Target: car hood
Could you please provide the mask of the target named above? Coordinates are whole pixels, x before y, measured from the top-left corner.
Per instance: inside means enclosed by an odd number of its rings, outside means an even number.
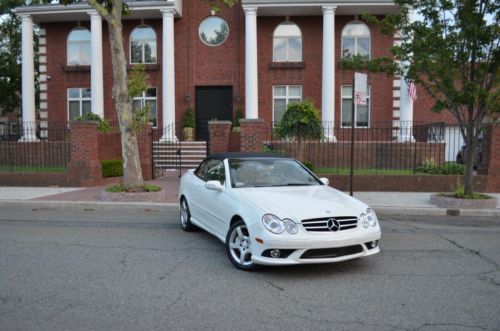
[[[296,187],[243,188],[237,189],[238,194],[243,200],[242,202],[252,203],[264,213],[271,213],[281,218],[290,218],[298,221],[305,219],[333,216],[359,216],[359,214],[366,211],[367,205],[356,199],[349,196],[326,185],[318,186]]]

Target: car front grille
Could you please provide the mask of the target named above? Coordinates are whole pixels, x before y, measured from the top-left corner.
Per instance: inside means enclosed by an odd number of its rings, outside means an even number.
[[[300,258],[303,259],[314,259],[329,258],[333,258],[356,254],[363,252],[363,249],[361,245],[352,245],[354,246],[349,246],[333,248],[313,249],[308,250],[304,252]]]
[[[317,232],[334,232],[357,228],[358,218],[354,216],[337,216],[335,217],[331,217],[311,219],[302,220],[301,223],[306,231]]]

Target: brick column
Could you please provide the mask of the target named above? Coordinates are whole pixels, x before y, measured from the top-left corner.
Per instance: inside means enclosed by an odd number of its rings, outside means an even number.
[[[208,121],[209,129],[209,147],[210,153],[229,152],[230,140],[231,128],[232,124],[230,121]]]
[[[240,144],[241,152],[263,152],[263,142],[270,137],[271,128],[267,126],[263,119],[240,119],[241,135],[241,142]]]
[[[70,126],[71,132],[71,138],[70,142],[71,154],[67,170],[68,180],[68,185],[83,186],[92,186],[101,185],[103,181],[101,169],[101,165],[98,158],[98,141],[97,122],[71,122]]]
[[[139,152],[141,166],[142,170],[143,178],[145,180],[149,180],[153,179],[152,168],[152,125],[148,124],[139,132],[137,132],[137,137]]]
[[[488,132],[484,146],[484,152],[483,157],[487,167],[488,180],[487,181],[487,192],[500,192],[500,131],[500,127],[497,127]]]

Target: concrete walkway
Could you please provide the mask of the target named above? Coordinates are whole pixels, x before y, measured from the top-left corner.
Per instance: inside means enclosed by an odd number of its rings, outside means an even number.
[[[148,182],[161,186],[166,195],[163,203],[118,202],[100,202],[100,195],[105,186],[87,188],[33,187],[0,187],[0,206],[7,204],[16,204],[28,208],[61,208],[79,205],[83,208],[101,209],[106,208],[129,208],[136,209],[140,208],[147,209],[153,208],[169,210],[178,208],[178,196],[179,178],[174,174]],[[449,210],[442,208],[438,208],[430,203],[430,193],[400,192],[354,192],[354,197],[373,207],[379,214],[418,215],[446,215]],[[460,209],[460,215],[467,216],[491,216],[500,217],[500,202],[496,209]],[[500,193],[492,194],[500,201]]]

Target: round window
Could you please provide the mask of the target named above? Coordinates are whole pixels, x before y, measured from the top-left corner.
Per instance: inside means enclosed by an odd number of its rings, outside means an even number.
[[[217,46],[222,44],[227,38],[229,33],[229,29],[228,25],[225,20],[220,17],[216,16],[210,16],[202,21],[199,27],[199,35],[202,42],[210,46]]]

